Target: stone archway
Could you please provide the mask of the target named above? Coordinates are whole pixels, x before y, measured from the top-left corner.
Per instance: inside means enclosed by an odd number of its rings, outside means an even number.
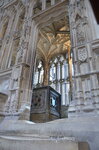
[[[49,63],[52,57],[54,57],[59,54],[66,55],[67,52],[69,61],[70,61],[70,36],[68,16],[68,8],[67,10],[64,6],[66,5],[67,7],[68,3],[67,1],[62,3],[61,3],[55,7],[50,9],[47,11],[43,12],[43,13],[36,16],[32,19],[34,20],[36,25],[37,25],[38,31],[38,37],[36,49],[35,49],[37,54],[37,58],[36,59],[42,60],[44,64],[45,73],[44,74],[44,85],[49,85],[49,79],[48,81],[49,76],[49,72],[50,68],[49,67]],[[51,38],[49,34],[50,32],[53,37]],[[56,45],[53,43],[57,43]],[[56,13],[57,11],[58,13],[58,14]],[[40,37],[41,35],[41,39]],[[43,38],[43,42],[42,40]],[[43,48],[42,46],[43,44]],[[66,48],[65,46],[66,44]],[[71,69],[70,70],[71,72]]]

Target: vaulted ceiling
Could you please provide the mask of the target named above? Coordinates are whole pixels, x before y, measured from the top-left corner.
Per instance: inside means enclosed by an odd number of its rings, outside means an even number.
[[[39,30],[38,42],[37,47],[37,58],[42,60],[46,62],[46,61],[50,61],[51,58],[58,54],[65,53],[66,53],[66,52],[68,48],[69,46],[70,48],[70,37],[69,26],[69,22],[68,25],[66,21],[65,20],[65,16],[64,18],[58,21],[53,22],[47,26]]]

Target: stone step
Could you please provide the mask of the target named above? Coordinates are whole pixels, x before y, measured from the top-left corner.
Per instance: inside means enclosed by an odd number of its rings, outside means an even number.
[[[15,136],[1,136],[0,139],[0,150],[89,150],[88,148],[88,144],[83,142],[83,143],[75,141],[74,138],[54,138],[56,137],[52,138],[46,138],[46,140],[43,136],[43,138],[39,137],[33,137],[28,135],[28,138],[27,136],[23,137]]]

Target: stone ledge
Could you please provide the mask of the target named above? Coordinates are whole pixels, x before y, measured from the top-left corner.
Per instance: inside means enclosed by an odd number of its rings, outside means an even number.
[[[88,142],[90,149],[91,150],[99,150],[99,116],[97,117],[79,117],[64,119],[57,120],[46,123],[37,123],[29,122],[22,120],[14,120],[14,118],[13,117],[13,121],[10,117],[6,118],[1,122],[0,127],[0,137],[4,136],[7,137],[28,137],[36,138],[41,137],[39,138],[46,139],[50,138],[57,139],[66,138],[66,137],[70,138],[74,137],[76,142]],[[86,150],[84,148],[80,150]],[[2,149],[5,150],[7,149]],[[83,147],[82,145],[81,147]],[[2,150],[1,148],[0,150]]]
[[[70,138],[54,138],[42,139],[42,137],[38,138],[28,137],[19,137],[7,136],[3,136],[1,137],[0,138],[0,150],[89,150],[88,144],[83,142],[82,144],[82,142],[78,142]]]

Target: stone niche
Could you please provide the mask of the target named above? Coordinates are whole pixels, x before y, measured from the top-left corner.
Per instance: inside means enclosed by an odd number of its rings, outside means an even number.
[[[4,94],[8,95],[9,89],[10,77],[8,76],[3,76],[1,77],[0,78],[0,93],[4,93]]]
[[[7,101],[8,97],[9,87],[10,80],[8,79],[10,78],[9,75],[2,75],[0,78],[0,121],[4,118],[5,112],[5,105]]]
[[[5,94],[0,92],[0,122],[4,119],[5,115],[4,116],[5,105],[8,97],[9,96]]]
[[[60,115],[61,111],[61,95],[59,93],[49,86],[43,86],[45,87],[35,88],[33,91],[33,95],[31,105],[31,111],[30,120],[34,122],[45,122],[53,120],[58,119],[62,116]]]
[[[0,112],[1,114],[4,110],[4,107],[7,99],[8,97],[6,94],[2,93],[0,93]]]

